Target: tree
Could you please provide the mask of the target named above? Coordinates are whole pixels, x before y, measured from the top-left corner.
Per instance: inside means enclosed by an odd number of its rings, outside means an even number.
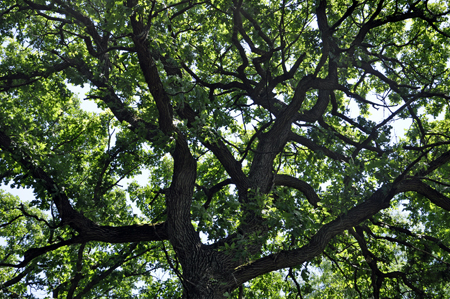
[[[1,54],[0,59],[0,172],[2,181],[17,187],[32,188],[36,198],[30,201],[1,192],[0,294],[9,298],[35,298],[44,293],[56,298],[272,298],[442,298],[450,296],[450,259],[450,170],[449,55],[450,51],[449,5],[444,1],[297,1],[183,0],[179,1],[103,0],[3,0],[0,5]],[[86,98],[96,102],[102,113],[87,112],[71,86],[90,86]],[[120,182],[145,172],[149,183],[135,181],[124,188]],[[399,121],[411,121],[404,134],[396,127]],[[130,208],[133,201],[139,212]]]

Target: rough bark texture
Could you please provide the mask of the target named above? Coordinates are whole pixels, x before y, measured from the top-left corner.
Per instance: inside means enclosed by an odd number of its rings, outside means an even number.
[[[444,93],[428,88],[428,82],[414,86],[390,79],[377,69],[370,59],[387,63],[397,59],[370,52],[372,46],[364,41],[371,31],[384,25],[418,17],[429,23],[436,33],[446,35],[433,26],[438,17],[414,4],[385,16],[383,10],[385,0],[372,5],[371,15],[358,25],[352,42],[344,47],[334,35],[343,22],[347,22],[359,5],[357,1],[352,2],[339,20],[330,23],[328,1],[319,0],[311,14],[317,21],[321,48],[316,59],[307,62],[315,67],[303,71],[300,66],[308,57],[306,53],[299,54],[288,64],[284,57],[292,45],[283,41],[284,30],[280,22],[280,37],[269,38],[270,32],[263,32],[262,20],[257,20],[243,1],[234,1],[226,11],[216,10],[231,21],[229,48],[235,50],[238,61],[234,70],[224,70],[221,66],[213,72],[225,77],[224,82],[214,82],[197,74],[197,70],[175,50],[171,54],[160,55],[153,50],[149,31],[157,17],[168,12],[167,7],[155,9],[156,2],[143,14],[138,1],[126,0],[129,16],[127,32],[116,36],[105,31],[81,10],[64,1],[54,0],[52,5],[43,5],[28,1],[20,1],[19,9],[61,23],[60,36],[71,31],[61,29],[67,24],[80,27],[88,54],[99,66],[91,67],[93,62],[65,54],[60,48],[47,51],[60,61],[43,71],[19,72],[0,77],[0,90],[7,92],[70,68],[99,91],[94,97],[106,106],[118,121],[127,124],[127,129],[149,144],[157,144],[162,136],[171,142],[170,153],[173,163],[170,187],[161,191],[165,200],[165,221],[156,223],[124,226],[102,226],[78,211],[57,178],[42,166],[8,135],[8,129],[0,121],[0,148],[5,155],[34,179],[34,187],[44,187],[55,207],[61,224],[73,230],[73,237],[45,246],[26,250],[22,262],[2,266],[21,268],[28,266],[35,259],[64,246],[80,244],[78,261],[80,265],[85,244],[89,242],[122,243],[161,241],[169,241],[181,268],[173,267],[182,282],[184,298],[221,298],[254,278],[273,271],[299,266],[323,253],[332,239],[347,231],[354,237],[366,259],[371,256],[361,224],[389,206],[395,196],[409,192],[422,195],[440,208],[450,211],[450,198],[426,183],[426,179],[450,161],[450,151],[439,148],[449,144],[445,142],[406,148],[418,152],[416,160],[410,161],[392,177],[380,180],[372,190],[345,210],[331,216],[308,236],[308,242],[300,246],[267,254],[263,246],[271,228],[264,213],[265,203],[260,203],[261,198],[277,200],[276,187],[284,187],[299,191],[314,209],[320,210],[321,196],[318,188],[298,175],[279,173],[282,157],[288,157],[293,146],[299,156],[304,150],[326,159],[324,163],[339,162],[344,170],[360,165],[360,175],[365,176],[364,164],[393,152],[388,146],[381,146],[377,135],[396,117],[408,110],[420,130],[424,130],[412,107],[419,99],[431,97],[450,100]],[[341,93],[363,104],[373,104],[356,92],[359,82],[349,89],[350,83],[343,82],[340,73],[355,68],[365,75],[371,76],[398,94],[403,101],[398,109],[377,124],[370,126],[346,116],[340,109],[336,94]],[[245,98],[250,104],[234,104],[236,111],[257,105],[271,120],[259,125],[242,150],[199,120],[214,109],[203,111],[199,107],[215,105],[214,100],[222,93]],[[237,194],[241,216],[236,231],[230,231],[228,236],[209,245],[203,244],[193,224],[192,213],[196,192],[205,192],[207,199],[202,208],[208,209],[215,193],[231,183]],[[157,112],[156,121],[126,102],[112,79],[111,71],[115,66],[122,71],[122,66],[110,56],[125,51],[136,58],[142,78],[138,89],[147,90]],[[212,153],[228,176],[211,187],[197,185],[200,155],[192,150],[197,141],[205,151]],[[181,101],[175,96],[188,93],[176,81],[166,83],[165,76],[178,79],[189,75],[194,83],[209,92],[209,99],[200,105],[194,101]],[[372,259],[368,264],[372,272],[373,296],[378,299],[383,280],[388,277],[402,278],[418,295],[423,293],[412,284],[404,273],[382,273]],[[75,295],[76,284],[83,278],[78,274],[73,278],[68,297],[78,298],[92,289],[94,283]],[[350,176],[345,175],[342,184],[342,196],[351,201],[348,189],[354,188]],[[337,127],[340,123],[350,124],[359,135],[347,135]],[[275,93],[287,86],[292,89],[292,96],[282,101]],[[179,32],[173,31],[172,25],[166,25],[167,41],[177,41]],[[0,286],[5,289],[21,280],[26,274],[26,270]],[[281,60],[278,74],[272,74],[268,65],[272,58]],[[170,18],[167,23],[192,8],[202,4],[188,1],[186,7]],[[352,150],[345,153],[329,142],[340,142]],[[306,129],[316,130],[324,135],[314,140]],[[246,240],[246,257],[236,257],[244,250],[239,241]],[[251,37],[250,32],[256,31],[263,46],[255,45],[256,35]],[[374,153],[365,161],[358,161],[363,152]],[[100,197],[101,176],[93,199]],[[127,38],[128,47],[116,45],[123,38]],[[439,155],[427,155],[434,147]],[[179,123],[184,123],[188,129],[180,129]],[[105,68],[100,76],[96,67]],[[280,9],[285,13],[286,5],[284,1]],[[418,133],[423,140],[429,135]],[[314,161],[304,167],[314,167]],[[157,63],[166,64],[159,69]],[[414,234],[404,229],[403,233]]]

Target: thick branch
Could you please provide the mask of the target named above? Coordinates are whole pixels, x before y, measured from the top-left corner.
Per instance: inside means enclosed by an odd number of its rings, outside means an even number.
[[[145,241],[155,241],[168,240],[169,237],[167,231],[165,223],[157,223],[159,224],[147,225],[136,225],[119,227],[103,226],[98,226],[89,231],[81,233],[77,236],[68,240],[42,247],[28,249],[24,254],[24,260],[17,265],[11,264],[0,264],[0,266],[19,268],[25,267],[27,265],[35,258],[64,246],[86,243],[91,241],[95,241],[109,243],[125,243]]]
[[[306,96],[306,92],[311,86],[311,81],[313,80],[310,76],[306,76],[301,79],[296,88],[296,90],[291,103],[279,113],[271,129],[266,133],[260,135],[258,144],[252,164],[250,169],[249,178],[255,182],[255,187],[260,187],[262,192],[266,192],[270,191],[271,184],[273,180],[273,173],[272,168],[273,162],[276,156],[282,149],[288,140],[291,125],[295,118]]]
[[[207,199],[203,206],[204,209],[207,210],[215,193],[219,192],[222,188],[233,183],[231,179],[228,179],[224,180],[210,188],[209,189],[205,187],[201,187],[202,189],[205,193],[207,197]]]
[[[389,207],[390,200],[399,192],[394,186],[387,185],[380,188],[371,196],[365,201],[350,210],[345,214],[340,215],[338,218],[326,224],[313,236],[308,244],[298,249],[281,251],[275,254],[272,254],[242,266],[235,269],[234,276],[236,279],[236,287],[241,284],[253,278],[266,273],[284,268],[297,266],[310,259],[322,253],[329,241],[338,234],[357,225],[381,210]]]
[[[77,211],[74,210],[67,196],[60,186],[41,168],[37,166],[30,156],[25,153],[4,133],[0,130],[0,148],[4,151],[9,153],[13,159],[22,165],[26,170],[28,170],[35,180],[35,184],[43,186],[51,196],[57,208],[62,221],[62,225],[68,225],[79,232],[79,236],[85,241],[99,241],[117,243],[137,241],[163,240],[168,238],[165,223],[145,226],[126,226],[122,227],[100,226],[89,219]]]
[[[135,16],[131,16],[131,23],[133,30],[133,40],[138,57],[141,70],[155,102],[159,113],[159,121],[160,129],[166,134],[173,131],[173,109],[170,102],[170,99],[165,91],[158,72],[156,64],[153,58],[146,39],[149,29],[144,26],[140,21],[136,20]]]
[[[223,141],[218,138],[212,142],[207,141],[203,139],[201,141],[203,145],[214,153],[214,154],[224,167],[227,172],[230,176],[234,184],[241,190],[247,190],[249,185],[247,177],[242,170],[242,166],[234,157],[230,151],[226,146]],[[188,126],[193,126],[198,125],[195,118],[200,115],[192,109],[189,105],[185,103],[183,108],[177,109],[178,114],[183,118],[188,119]]]
[[[294,177],[288,175],[282,174],[278,174],[275,176],[274,183],[276,185],[280,185],[289,187],[294,188],[298,190],[304,194],[307,199],[309,203],[315,207],[317,207],[317,202],[321,201],[319,197],[316,193],[312,187],[307,183]]]
[[[399,190],[402,192],[414,191],[428,198],[432,202],[438,206],[450,212],[450,199],[441,193],[432,188],[418,179],[412,179],[408,180],[405,180],[399,184]]]
[[[62,62],[49,67],[42,71],[32,71],[29,73],[15,73],[7,75],[0,77],[0,82],[5,82],[5,84],[0,85],[0,91],[2,92],[7,91],[13,88],[26,85],[33,83],[41,78],[47,78],[51,75],[55,73],[59,72],[71,66],[68,62]]]

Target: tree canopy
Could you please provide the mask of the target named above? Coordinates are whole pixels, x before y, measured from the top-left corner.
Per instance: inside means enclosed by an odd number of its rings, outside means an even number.
[[[5,184],[32,189],[36,198],[29,200],[0,192],[0,295],[9,298],[337,298],[446,298],[450,296],[450,122],[449,100],[450,8],[447,1],[243,0],[2,0],[0,4],[0,180]],[[83,109],[83,100],[93,100],[101,110],[99,114]],[[73,86],[89,86],[89,91],[80,99]],[[123,180],[146,176],[125,186]]]

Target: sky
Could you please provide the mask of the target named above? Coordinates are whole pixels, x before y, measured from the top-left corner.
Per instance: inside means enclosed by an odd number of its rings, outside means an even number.
[[[82,109],[90,112],[99,113],[103,110],[98,108],[96,103],[94,101],[85,99],[85,94],[89,91],[89,86],[85,84],[84,88],[72,86],[70,88],[74,93],[78,94],[78,97],[82,100],[81,105]],[[22,201],[30,201],[34,199],[33,190],[24,188],[12,188],[8,185],[4,184],[0,184],[0,189],[19,197]],[[392,142],[394,143],[398,142],[398,139],[404,136],[404,132],[412,124],[411,120],[396,120],[391,135]],[[149,170],[144,170],[141,175],[136,176],[132,179],[123,179],[120,183],[123,189],[126,189],[131,182],[135,180],[142,186],[147,185],[149,174]],[[368,119],[378,123],[390,115],[387,110],[380,108],[377,110],[371,107],[369,111],[371,114]],[[348,108],[349,108],[351,116],[358,116],[360,113],[358,106],[355,104],[350,104]],[[135,204],[128,199],[128,203],[132,208],[134,213],[138,215],[142,215],[141,211],[137,208]],[[377,102],[374,95],[368,97],[369,101]],[[207,237],[202,235],[202,241],[206,242]],[[4,244],[4,241],[0,237],[0,245]]]
[[[70,85],[68,88],[78,95],[81,100],[82,98],[81,108],[87,111],[99,113],[103,110],[98,108],[94,101],[85,99],[85,94],[89,91],[89,87],[87,84],[83,87]],[[30,201],[35,198],[31,189],[19,188],[14,189],[7,185],[0,183],[0,189],[19,197],[23,200]],[[391,134],[392,141],[397,143],[397,139],[403,137],[405,131],[411,124],[411,120],[397,120]],[[381,109],[375,110],[372,106],[369,110],[371,114],[368,119],[378,123],[389,115],[385,109]],[[149,174],[149,171],[143,171],[142,175],[136,176],[133,180],[137,180],[140,185],[146,185]],[[359,115],[359,109],[356,104],[350,104],[348,108],[349,108],[352,117]],[[126,179],[121,182],[121,184],[125,189],[132,180]],[[374,102],[378,102],[374,96],[369,95],[368,100]],[[140,213],[131,202],[135,213],[140,215]],[[309,24],[313,27],[317,27],[316,21]],[[249,46],[245,47],[250,51]]]
[[[100,113],[102,110],[98,108],[96,103],[92,100],[85,99],[85,94],[89,91],[89,86],[85,84],[84,88],[77,86],[68,87],[75,93],[79,95],[78,96],[82,101],[81,108],[89,112]],[[34,197],[32,189],[18,188],[12,188],[8,185],[0,184],[0,189],[19,197],[23,200],[30,201],[34,199]],[[396,120],[391,136],[393,143],[399,141],[395,139],[403,137],[405,131],[411,124],[411,120]],[[378,123],[388,116],[389,112],[386,110],[381,108],[377,110],[371,107],[369,111],[371,114],[368,119]],[[141,175],[137,176],[133,179],[126,179],[121,182],[121,184],[125,189],[132,180],[136,180],[141,186],[147,184],[147,180],[149,176],[149,172],[144,170]],[[356,116],[359,115],[359,109],[356,104],[350,104],[348,107],[352,116]],[[133,203],[129,202],[129,203],[133,208],[135,214],[140,214],[140,212]],[[370,96],[369,100],[377,102],[374,96]]]
[[[89,87],[87,85],[83,88],[79,87],[72,87],[70,88],[75,94],[76,92],[82,101],[81,108],[87,111],[96,113],[100,113],[102,110],[98,108],[95,102],[91,100],[84,99]],[[0,189],[19,197],[24,201],[30,201],[34,199],[34,197],[32,189],[18,188],[11,188],[7,185],[1,183]],[[397,121],[392,133],[393,142],[399,141],[397,139],[403,136],[405,131],[411,124],[411,120],[406,120],[402,121]],[[123,188],[127,188],[128,184],[133,180],[135,180],[142,186],[146,185],[149,175],[149,171],[143,171],[142,175],[137,176],[133,179],[125,179],[120,184]],[[370,109],[371,115],[369,119],[377,123],[389,116],[389,112],[380,108],[378,111],[372,108]],[[356,116],[359,115],[359,109],[356,104],[350,104],[348,107],[352,116]],[[128,200],[128,204],[132,207],[134,213],[140,215],[141,213],[132,202]],[[157,276],[163,277],[167,274],[160,271],[161,272],[156,273]],[[42,294],[35,294],[43,298],[47,295],[44,291]],[[207,241],[206,235],[201,236],[203,242]],[[4,245],[6,243],[0,237],[0,245]],[[368,100],[374,101],[375,98]]]
[[[82,100],[81,104],[81,108],[90,112],[99,113],[103,111],[98,108],[96,103],[92,100],[85,99],[85,95],[89,89],[89,85],[84,85],[84,88],[77,86],[70,86],[69,89],[78,95],[78,97]],[[24,188],[12,188],[8,185],[4,184],[0,184],[0,189],[19,197],[23,200],[30,201],[34,199],[33,190]],[[141,175],[135,177],[134,180],[136,180],[142,185],[146,185],[146,180],[149,175],[148,171],[144,171]],[[125,188],[131,183],[132,179],[124,179],[120,184]],[[132,204],[135,213],[139,214],[138,211],[131,202],[129,203]]]

